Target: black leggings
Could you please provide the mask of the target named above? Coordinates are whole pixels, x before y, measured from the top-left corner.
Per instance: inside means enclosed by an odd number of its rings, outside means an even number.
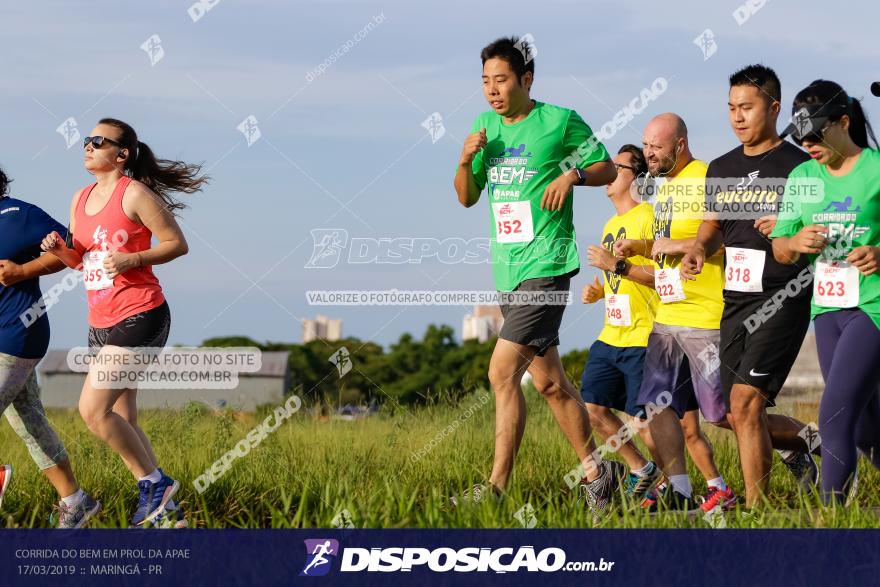
[[[880,331],[868,315],[858,309],[845,309],[819,315],[815,320],[816,338],[820,366],[826,386],[819,409],[822,464],[822,497],[824,502],[844,499],[856,469],[859,449],[880,469]]]

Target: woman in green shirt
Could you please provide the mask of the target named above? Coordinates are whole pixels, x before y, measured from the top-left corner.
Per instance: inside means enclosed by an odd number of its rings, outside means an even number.
[[[802,255],[809,255],[813,270],[813,296],[812,307],[820,365],[826,386],[820,403],[819,425],[822,442],[822,498],[825,503],[842,500],[854,482],[859,448],[880,469],[880,290],[880,275],[876,272],[880,258],[880,152],[876,151],[877,141],[858,100],[849,97],[837,83],[819,79],[797,94],[793,106],[793,121],[787,131],[812,157],[790,173],[785,197],[773,235],[774,258],[783,263],[794,263]]]

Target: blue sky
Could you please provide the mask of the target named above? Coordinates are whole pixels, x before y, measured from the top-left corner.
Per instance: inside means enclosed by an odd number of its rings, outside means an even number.
[[[460,328],[465,307],[315,308],[306,304],[306,289],[492,289],[490,266],[426,262],[416,265],[342,265],[326,270],[304,269],[312,253],[311,229],[342,228],[352,237],[486,237],[489,223],[485,200],[468,211],[458,206],[451,182],[461,143],[474,117],[487,108],[480,92],[480,48],[498,36],[532,34],[538,49],[534,98],[574,108],[596,129],[660,75],[669,80],[668,90],[606,145],[614,152],[624,142],[640,143],[641,130],[653,114],[673,110],[686,118],[694,154],[708,161],[736,145],[726,117],[726,76],[744,64],[760,61],[775,68],[783,81],[783,101],[787,106],[796,91],[818,77],[836,80],[863,102],[870,117],[880,125],[880,99],[869,95],[868,84],[880,76],[876,29],[880,9],[875,2],[848,2],[846,10],[834,11],[827,2],[767,2],[740,26],[733,15],[740,2],[566,2],[518,3],[297,2],[220,0],[195,23],[186,11],[191,2],[18,3],[3,8],[0,30],[4,44],[0,82],[0,117],[6,138],[0,151],[0,164],[13,179],[12,194],[38,204],[65,223],[72,193],[90,182],[77,145],[69,149],[56,127],[73,116],[83,137],[101,116],[114,116],[131,123],[160,157],[204,162],[214,180],[205,193],[186,198],[192,207],[181,216],[191,249],[188,256],[156,269],[173,311],[172,343],[195,344],[210,336],[240,334],[263,340],[299,342],[300,319],[320,312],[344,319],[344,333],[387,344],[407,330],[420,335],[431,321]],[[50,313],[55,348],[84,344],[86,331],[85,295],[80,290],[66,295]],[[613,212],[601,188],[577,191],[574,216],[581,246],[597,241],[602,223]],[[602,310],[575,305],[566,310],[561,349],[589,346],[601,328]],[[306,75],[376,18],[382,19],[321,75],[309,81]],[[440,112],[447,134],[434,144],[421,123],[432,112]],[[693,40],[707,28],[713,31],[718,50],[707,61]],[[250,146],[236,126],[253,114],[263,136]],[[153,34],[160,36],[164,57],[153,66],[141,45]],[[572,283],[576,291],[596,273],[585,266]],[[61,277],[44,278],[44,291]]]

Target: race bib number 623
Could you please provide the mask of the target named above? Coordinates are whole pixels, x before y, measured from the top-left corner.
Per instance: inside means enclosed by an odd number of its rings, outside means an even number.
[[[814,300],[817,305],[826,307],[849,308],[857,306],[859,302],[859,271],[847,261],[826,261],[819,259],[816,263],[814,282]]]

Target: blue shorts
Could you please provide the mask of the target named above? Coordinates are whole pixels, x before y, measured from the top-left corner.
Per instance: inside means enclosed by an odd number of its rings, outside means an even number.
[[[582,379],[581,392],[582,399],[586,403],[598,405],[625,412],[634,417],[640,416],[642,412],[637,403],[638,394],[641,386],[646,347],[616,347],[597,340],[590,348]]]

